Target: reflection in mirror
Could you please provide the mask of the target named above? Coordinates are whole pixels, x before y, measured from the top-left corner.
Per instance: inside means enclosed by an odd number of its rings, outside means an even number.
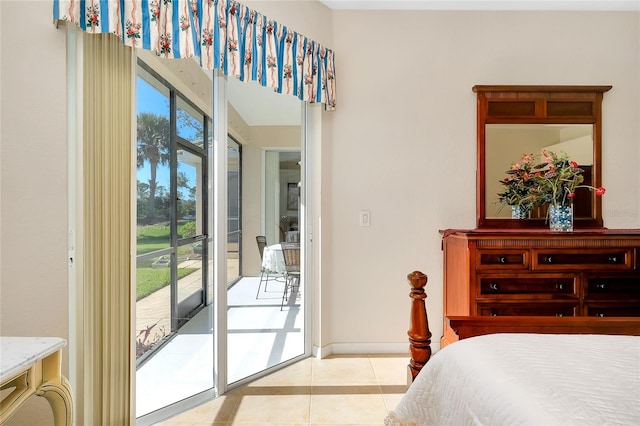
[[[499,203],[497,194],[503,190],[503,186],[499,182],[506,176],[505,172],[525,154],[532,154],[541,161],[541,150],[549,150],[557,153],[566,152],[571,160],[576,161],[584,171],[585,183],[590,180],[590,172],[593,165],[593,125],[589,124],[487,124],[485,130],[486,145],[485,206],[486,218],[511,219],[511,210]],[[586,199],[581,203],[587,203],[584,217],[590,217],[591,211],[590,203],[591,199],[590,194],[586,193]],[[533,212],[533,217],[544,217],[544,212]],[[576,218],[581,214],[577,209]],[[580,200],[575,200],[578,205]]]

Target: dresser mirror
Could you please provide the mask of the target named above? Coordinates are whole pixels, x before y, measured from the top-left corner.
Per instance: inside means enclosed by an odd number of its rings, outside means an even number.
[[[495,219],[502,218],[511,219],[511,209],[507,206],[500,204],[498,194],[504,190],[504,186],[499,182],[506,176],[505,172],[511,168],[512,164],[520,160],[523,154],[533,154],[537,163],[542,161],[540,154],[544,150],[556,152],[566,152],[571,160],[576,161],[584,172],[584,184],[591,185],[591,173],[594,161],[593,154],[593,125],[589,124],[485,124],[485,166],[485,210],[487,219]],[[579,218],[592,218],[592,193],[585,188],[579,188],[574,199],[574,217]],[[531,212],[532,217],[546,217],[546,208],[537,208]]]
[[[499,204],[498,195],[504,188],[500,183],[513,163],[518,162],[523,154],[533,154],[539,162],[543,148],[557,153],[566,152],[571,160],[576,161],[584,172],[584,184],[601,187],[601,108],[603,93],[609,90],[612,86],[474,86],[473,90],[477,93],[477,145],[478,149],[477,182],[477,228],[506,228],[511,229],[548,228],[546,206],[542,206],[532,210],[530,219],[511,219],[511,207]],[[601,199],[585,188],[576,192],[574,203],[574,228],[603,228]]]

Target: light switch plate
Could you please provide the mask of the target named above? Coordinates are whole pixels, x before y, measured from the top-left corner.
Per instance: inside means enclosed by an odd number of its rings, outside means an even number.
[[[370,225],[370,211],[366,210],[362,210],[361,212],[360,210],[360,226],[363,227],[369,227]]]

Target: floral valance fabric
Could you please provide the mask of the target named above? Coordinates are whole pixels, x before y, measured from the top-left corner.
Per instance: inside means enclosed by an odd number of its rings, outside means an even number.
[[[125,45],[152,51],[161,58],[176,58],[199,57],[201,66],[206,69],[220,69],[228,76],[234,76],[243,81],[256,81],[281,93],[297,96],[301,100],[313,103],[323,103],[329,111],[336,107],[334,52],[318,43],[235,1],[225,0],[53,0],[53,15],[54,23],[61,20],[73,23],[88,33],[112,33],[118,36]]]

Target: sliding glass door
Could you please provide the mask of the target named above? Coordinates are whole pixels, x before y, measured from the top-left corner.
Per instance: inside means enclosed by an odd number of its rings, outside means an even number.
[[[241,228],[239,253],[242,260],[238,276],[228,273],[227,307],[227,376],[227,385],[232,388],[276,369],[305,354],[305,297],[307,290],[305,283],[305,271],[300,260],[305,258],[301,235],[301,198],[304,181],[302,159],[303,131],[301,102],[295,98],[280,95],[266,88],[253,83],[243,83],[228,77],[228,148],[227,152],[229,217],[228,266],[232,260],[231,255],[235,240],[230,238]],[[294,264],[287,265],[284,258],[283,245],[286,241],[296,245],[296,253],[301,254]],[[239,171],[243,191],[236,191],[236,156],[241,143],[242,167]],[[236,193],[241,201],[238,209],[235,204]],[[259,241],[266,240],[266,247],[262,247]],[[237,212],[240,224],[234,223]]]
[[[229,81],[227,113],[230,119],[222,135],[212,130],[213,90],[219,79],[204,74],[193,60],[156,62],[152,70],[144,64],[139,67],[137,101],[138,109],[137,262],[136,344],[138,349],[136,383],[136,415],[139,424],[153,424],[167,414],[226,391],[308,355],[307,328],[305,250],[303,239],[304,178],[302,106],[299,100],[277,94],[256,84]],[[297,243],[299,274],[289,273],[283,261],[283,242]],[[277,266],[265,267],[255,237],[266,235],[267,250],[275,256]],[[192,80],[202,79],[192,92],[180,79],[188,76]],[[237,103],[237,83],[245,90],[243,102]],[[219,388],[214,388],[215,377],[222,377]],[[210,91],[208,97],[198,98],[206,90]]]
[[[140,63],[138,68],[137,89],[137,164],[136,295],[136,417],[144,416],[197,394],[213,388],[213,338],[210,316],[205,308],[212,302],[208,297],[208,270],[209,266],[207,210],[208,191],[207,146],[211,129],[211,119],[170,83]],[[188,67],[191,61],[183,64]]]

